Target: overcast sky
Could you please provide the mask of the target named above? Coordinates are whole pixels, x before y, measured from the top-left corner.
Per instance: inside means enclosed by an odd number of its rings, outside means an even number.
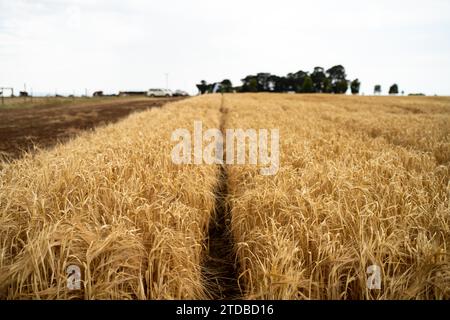
[[[345,65],[349,78],[359,78],[362,83],[361,92],[372,94],[374,84],[381,83],[384,94],[392,83],[397,82],[401,91],[431,94],[450,95],[450,0],[366,1],[355,0],[325,1],[301,1],[297,0],[257,1],[166,0],[162,1],[22,0],[0,0],[0,86],[13,86],[16,90],[23,89],[24,83],[36,93],[84,93],[84,87],[91,93],[96,90],[115,93],[119,90],[145,90],[151,87],[165,87],[165,73],[169,73],[169,87],[196,93],[195,84],[204,79],[210,82],[230,78],[235,86],[240,84],[240,79],[249,74],[265,72],[281,75],[300,70],[310,71],[316,66],[330,67],[337,64]]]

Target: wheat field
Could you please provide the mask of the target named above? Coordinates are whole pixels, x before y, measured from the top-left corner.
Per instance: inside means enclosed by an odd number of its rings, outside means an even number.
[[[450,271],[448,247],[450,243],[449,171],[450,167],[450,99],[430,98],[426,99],[369,97],[303,96],[277,95],[227,96],[227,125],[231,127],[256,128],[280,128],[281,167],[275,177],[260,176],[255,166],[228,166],[229,188],[228,202],[231,209],[232,225],[246,298],[267,299],[450,299]],[[373,264],[380,266],[382,273],[382,290],[367,290],[366,285],[366,268]]]
[[[235,281],[242,299],[450,299],[450,271],[449,256],[450,234],[450,99],[437,97],[356,97],[331,95],[248,94],[215,94],[192,98],[133,115],[118,123],[85,133],[65,144],[0,166],[0,299],[207,299],[214,295],[204,278],[205,256],[208,252],[209,226],[214,220],[218,200],[226,205],[233,262],[237,272]],[[255,165],[176,165],[171,160],[171,133],[178,128],[191,129],[194,121],[200,120],[205,128],[280,129],[280,168],[274,176],[263,176]],[[83,271],[82,290],[70,291],[66,288],[66,267],[72,264],[80,265]],[[369,290],[366,285],[367,267],[374,264],[381,267],[381,290]],[[222,200],[217,198],[216,189],[223,179],[227,192]]]
[[[196,118],[202,120],[205,127],[217,127],[220,119],[218,108],[210,107],[216,105],[217,97],[207,97],[172,104],[168,107],[135,114],[120,123],[102,128],[93,133],[87,133],[50,151],[28,156],[4,167],[0,175],[0,297],[10,299],[67,299],[72,298],[95,299],[176,299],[205,297],[199,270],[205,235],[214,205],[214,190],[217,168],[213,166],[175,166],[171,160],[171,132],[178,127],[189,127]],[[66,287],[66,267],[72,264],[80,265],[84,271],[82,292],[68,291]]]

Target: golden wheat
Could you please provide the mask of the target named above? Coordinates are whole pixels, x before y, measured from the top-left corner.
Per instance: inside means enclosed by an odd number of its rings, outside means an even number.
[[[28,156],[5,166],[0,174],[0,296],[7,299],[27,298],[142,299],[207,298],[202,283],[200,266],[207,228],[214,205],[214,190],[218,168],[213,166],[175,166],[171,160],[171,132],[178,127],[190,127],[194,120],[202,120],[205,127],[219,127],[219,97],[211,97],[188,100],[134,115],[115,125],[109,125],[93,133],[87,133],[50,151]],[[82,291],[69,291],[66,287],[66,269],[72,263],[82,268]]]
[[[101,128],[94,133],[86,133],[64,145],[1,166],[0,177],[0,298],[15,299],[37,298],[132,299],[200,299],[212,296],[201,271],[207,245],[208,225],[214,217],[215,190],[222,172],[217,165],[174,165],[171,159],[171,132],[177,128],[192,128],[194,120],[201,120],[205,128],[280,129],[280,169],[275,176],[262,176],[257,165],[226,165],[228,195],[226,201],[231,213],[231,231],[240,273],[239,280],[245,299],[450,299],[450,268],[448,247],[450,243],[450,100],[446,98],[394,97],[351,97],[332,95],[226,94],[221,107],[220,95],[210,95],[177,102],[160,109],[136,114],[119,123]],[[82,291],[68,291],[66,269],[73,264],[80,266],[83,273]],[[380,265],[382,272],[382,290],[368,290],[366,268],[373,264]]]
[[[246,291],[246,298],[271,299],[397,299],[401,298],[450,299],[450,270],[449,257],[450,233],[449,220],[450,100],[446,98],[376,98],[315,95],[258,95],[227,95],[224,102],[227,111],[226,127],[259,128],[280,128],[280,169],[276,176],[261,176],[255,166],[227,166],[229,193],[228,202],[231,209],[232,227],[241,274],[241,282]],[[373,264],[380,265],[382,272],[382,290],[368,290],[366,268]]]

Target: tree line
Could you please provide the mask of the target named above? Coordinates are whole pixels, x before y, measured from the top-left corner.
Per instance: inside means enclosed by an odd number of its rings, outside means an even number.
[[[201,94],[217,92],[285,92],[308,93],[328,93],[343,94],[347,92],[350,87],[351,94],[359,94],[361,83],[358,78],[351,80],[347,79],[345,68],[341,65],[336,65],[326,70],[321,67],[315,67],[312,72],[306,72],[301,70],[294,73],[289,73],[285,76],[279,76],[269,73],[258,73],[255,75],[248,75],[241,80],[242,86],[234,86],[229,79],[225,79],[220,82],[207,83],[204,79],[196,86]],[[389,89],[389,94],[399,94],[399,89],[397,84],[393,84]],[[374,85],[374,94],[381,94],[381,85]],[[401,91],[402,95],[405,92]]]
[[[389,87],[389,89],[388,93],[391,95],[395,95],[399,93],[399,89],[398,85],[394,83],[394,84]],[[381,85],[378,84],[374,86],[374,94],[381,94]],[[401,91],[402,95],[404,94],[404,91]]]
[[[249,75],[242,79],[242,85],[234,87],[229,79],[224,79],[223,81],[214,83],[207,83],[204,79],[196,86],[201,94],[216,92],[285,92],[308,93],[328,93],[345,94],[350,86],[351,94],[359,94],[360,82],[357,78],[351,81],[347,79],[345,68],[341,65],[336,65],[326,70],[321,67],[315,67],[312,72],[308,72],[301,70],[294,73],[289,73],[285,76],[279,76],[268,73],[258,73],[255,75]]]

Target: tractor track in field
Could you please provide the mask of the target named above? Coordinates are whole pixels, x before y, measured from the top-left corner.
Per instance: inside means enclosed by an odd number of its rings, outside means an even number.
[[[224,164],[220,166],[220,171],[218,177],[218,182],[215,191],[215,211],[209,225],[207,243],[207,251],[205,255],[202,270],[202,275],[205,288],[212,299],[242,299],[242,294],[239,285],[239,267],[237,263],[233,237],[231,230],[231,216],[227,201],[228,188],[227,185],[227,171]],[[227,110],[224,106],[224,99],[222,94],[221,106],[220,109],[222,115],[221,120],[220,129],[223,133]]]

